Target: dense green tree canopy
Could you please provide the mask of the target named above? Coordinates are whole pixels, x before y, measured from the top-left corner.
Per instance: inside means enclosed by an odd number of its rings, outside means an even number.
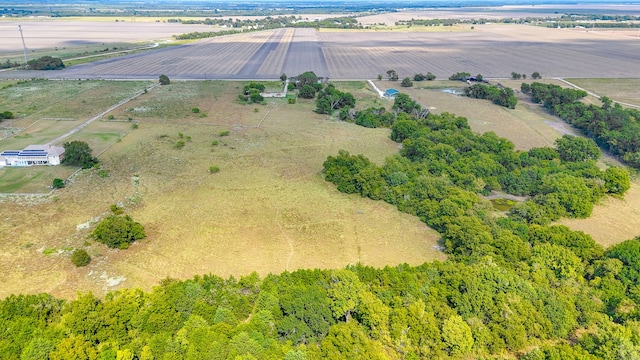
[[[596,160],[601,156],[601,150],[593,140],[587,138],[576,136],[564,135],[555,141],[556,147],[561,160],[575,162],[579,161]]]
[[[64,164],[79,166],[83,168],[89,168],[98,163],[98,159],[92,156],[92,150],[86,142],[75,140],[76,141],[66,142],[63,145],[65,149],[64,156],[61,161]]]

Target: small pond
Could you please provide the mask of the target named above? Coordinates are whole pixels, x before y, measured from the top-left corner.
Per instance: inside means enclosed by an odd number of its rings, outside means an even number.
[[[440,91],[447,93],[455,95],[464,95],[464,91],[463,90],[455,89],[443,89]]]

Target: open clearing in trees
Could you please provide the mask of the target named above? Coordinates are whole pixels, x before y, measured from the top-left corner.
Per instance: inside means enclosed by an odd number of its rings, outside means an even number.
[[[334,79],[372,79],[394,68],[401,78],[420,72],[432,72],[439,78],[446,78],[453,73],[463,71],[482,74],[486,77],[509,77],[512,71],[528,74],[538,70],[544,77],[608,78],[637,77],[640,72],[640,40],[627,31],[613,31],[585,29],[554,29],[527,25],[483,24],[451,27],[450,31],[398,31],[317,31],[313,29],[280,29],[254,32],[207,39],[187,44],[78,65],[57,72],[1,72],[3,78],[25,78],[40,77],[74,79],[83,78],[127,79],[156,79],[160,73],[176,79],[276,79],[283,73],[295,75],[312,69],[316,74]],[[86,23],[99,32],[102,23]],[[211,31],[211,27],[202,27],[199,31]],[[61,22],[50,22],[53,28]],[[185,26],[183,32],[194,31]],[[105,25],[105,32],[113,25]],[[161,23],[145,25],[170,25]]]

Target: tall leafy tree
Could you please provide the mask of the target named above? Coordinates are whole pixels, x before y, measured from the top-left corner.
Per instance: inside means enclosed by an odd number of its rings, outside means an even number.
[[[592,160],[597,160],[601,155],[601,150],[592,139],[577,136],[565,135],[555,141],[557,151],[558,151],[561,160],[566,161],[574,162]]]
[[[76,141],[66,142],[63,145],[65,149],[64,156],[60,163],[71,165],[80,166],[83,168],[89,168],[98,163],[98,159],[92,156],[92,150],[86,142],[82,141],[74,140]]]

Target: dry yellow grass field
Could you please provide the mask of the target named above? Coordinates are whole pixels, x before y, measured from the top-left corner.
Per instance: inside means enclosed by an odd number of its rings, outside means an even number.
[[[566,80],[582,88],[601,96],[606,96],[612,99],[612,100],[636,105],[640,106],[640,78],[608,79],[571,79],[566,79]]]
[[[117,120],[133,113],[140,122],[139,127],[110,148],[100,159],[109,177],[100,177],[94,169],[76,176],[71,185],[45,200],[24,199],[17,202],[4,200],[0,209],[0,248],[3,285],[0,294],[49,292],[58,296],[74,297],[77,291],[92,291],[98,295],[122,287],[149,288],[165,277],[185,278],[204,273],[239,276],[254,271],[263,274],[301,268],[331,268],[359,262],[375,266],[392,265],[405,262],[415,264],[445,257],[435,247],[439,236],[414,217],[400,213],[392,205],[340,193],[319,174],[324,160],[341,149],[364,154],[379,163],[397,151],[397,145],[388,139],[389,130],[364,128],[336,121],[312,112],[312,101],[290,105],[279,99],[265,105],[241,105],[233,102],[243,84],[231,82],[173,82],[170,86],[160,87],[112,114]],[[111,250],[86,238],[90,230],[85,228],[91,221],[107,215],[109,205],[122,203],[132,217],[145,225],[149,237],[125,251]],[[92,264],[77,269],[69,262],[70,248],[86,248],[93,257]],[[210,174],[208,168],[215,165],[220,167],[220,173]],[[206,116],[192,113],[192,107],[198,107]],[[186,142],[181,150],[175,144],[180,138]],[[229,136],[219,136],[220,131],[230,131]]]

